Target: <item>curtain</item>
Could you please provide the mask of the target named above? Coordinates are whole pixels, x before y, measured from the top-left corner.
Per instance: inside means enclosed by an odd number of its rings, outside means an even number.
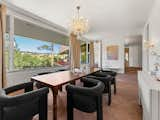
[[[90,42],[90,67],[94,67],[94,42]]]
[[[6,86],[6,74],[5,65],[4,48],[5,50],[4,45],[4,37],[6,26],[6,6],[2,4],[0,4],[0,88],[2,88]]]
[[[71,34],[70,37],[71,52],[71,68],[80,68],[80,42],[81,41],[77,40],[77,36],[73,34]]]

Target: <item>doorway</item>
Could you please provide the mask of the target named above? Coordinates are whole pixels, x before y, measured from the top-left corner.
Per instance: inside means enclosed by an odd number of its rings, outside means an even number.
[[[127,72],[129,67],[129,48],[125,48],[125,57],[124,55],[125,59],[125,72]]]

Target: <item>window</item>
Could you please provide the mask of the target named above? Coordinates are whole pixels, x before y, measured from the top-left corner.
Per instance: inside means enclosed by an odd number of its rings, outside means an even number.
[[[22,70],[25,69],[31,69],[43,67],[60,67],[64,66],[69,65],[69,57],[69,40],[67,36],[63,35],[47,29],[41,27],[25,21],[19,20],[21,19],[14,18],[13,27],[15,29],[7,29],[6,34],[6,64],[8,71]],[[9,16],[7,21],[11,20],[10,19]],[[13,35],[9,33],[14,33]],[[11,28],[9,26],[7,28]]]
[[[7,32],[5,35],[5,60],[6,68],[8,71],[9,67],[9,34]]]
[[[5,41],[5,61],[7,71],[9,68],[9,54],[10,42],[10,38],[8,30],[9,32],[9,16],[7,16],[6,23],[6,28]]]
[[[86,51],[86,44],[82,44],[81,47],[81,64],[86,64],[86,59],[87,61],[86,54],[87,56]]]
[[[52,49],[47,46],[51,46],[52,43],[50,42],[42,41],[30,38],[19,36],[15,36],[14,53],[14,69],[16,70],[28,68],[43,67],[51,67],[52,65],[52,55],[51,51]]]
[[[69,61],[69,57],[70,59],[69,54],[69,46],[62,45],[58,44],[54,44],[53,48],[54,46],[54,65],[56,66],[60,66],[69,65],[70,64]]]

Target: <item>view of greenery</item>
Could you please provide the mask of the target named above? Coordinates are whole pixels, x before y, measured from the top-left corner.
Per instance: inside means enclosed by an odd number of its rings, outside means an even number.
[[[19,70],[29,68],[46,67],[58,66],[62,66],[70,64],[69,63],[69,50],[66,50],[61,53],[55,54],[52,53],[52,51],[53,47],[45,45],[45,43],[45,41],[43,46],[41,46],[37,47],[36,49],[40,51],[41,50],[46,50],[51,52],[45,53],[40,53],[34,52],[22,51],[20,50],[18,45],[15,40],[14,50],[14,54],[13,59],[14,59],[13,63],[14,67],[14,70]],[[5,54],[6,58],[6,66],[9,71],[9,39],[6,39],[6,50]]]
[[[52,59],[50,55],[42,55],[30,53],[22,53],[21,51],[15,50],[14,53],[14,68],[17,69],[33,68],[38,67],[51,67],[51,59]]]
[[[86,63],[86,44],[82,44],[81,47],[81,63],[84,64]]]
[[[19,47],[15,39],[14,52],[13,59],[14,70],[18,70],[30,68],[45,67],[51,67],[69,65],[69,49],[65,49],[61,52],[54,54],[53,46],[52,44],[48,45],[44,43],[44,45],[42,45],[36,48],[39,52],[40,51],[46,50],[50,52],[45,53],[37,52],[21,51],[19,48]],[[7,36],[6,39],[6,50],[5,54],[6,58],[6,66],[9,71],[9,36]],[[86,44],[82,44],[81,47],[81,63],[84,64],[86,63]]]

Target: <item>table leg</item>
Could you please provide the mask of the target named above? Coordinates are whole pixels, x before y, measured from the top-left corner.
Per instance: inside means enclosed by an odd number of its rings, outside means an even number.
[[[76,83],[76,81],[72,81],[71,84],[75,85]]]
[[[53,97],[53,120],[57,120],[57,98],[58,92],[58,88],[56,89],[52,89]]]

